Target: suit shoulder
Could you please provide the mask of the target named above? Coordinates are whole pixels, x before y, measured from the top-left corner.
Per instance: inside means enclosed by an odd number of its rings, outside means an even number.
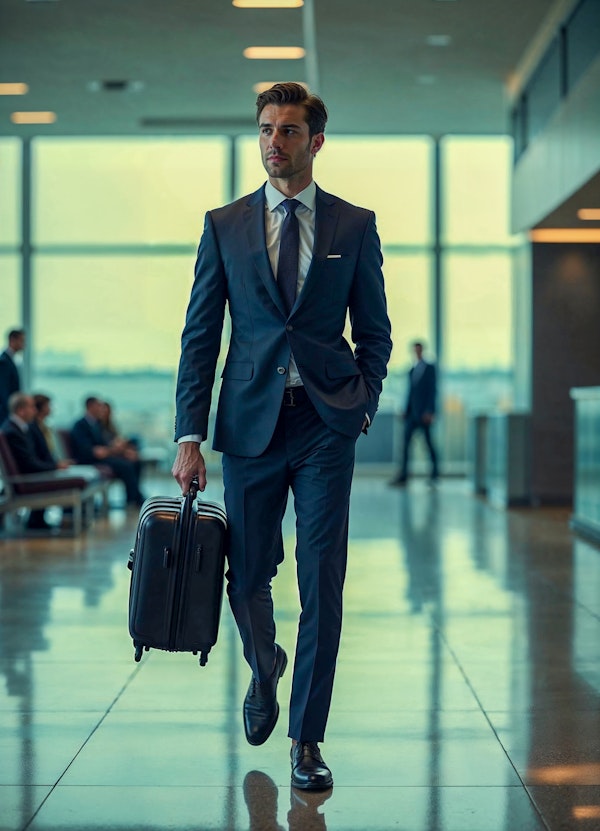
[[[356,205],[345,200],[338,196],[330,194],[318,188],[318,197],[328,204],[334,205],[340,210],[348,214],[356,217],[360,217],[364,219],[368,219],[374,216],[374,211],[364,207]]]
[[[229,221],[234,217],[239,215],[248,207],[256,204],[262,200],[265,187],[261,187],[259,190],[239,198],[223,206],[212,209],[207,213],[212,217],[214,221],[220,222],[225,220]]]

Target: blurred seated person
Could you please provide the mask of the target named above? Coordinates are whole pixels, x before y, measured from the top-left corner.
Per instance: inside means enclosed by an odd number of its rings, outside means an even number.
[[[85,415],[74,424],[71,430],[72,451],[78,464],[100,464],[109,468],[116,478],[120,479],[125,486],[127,504],[140,507],[144,499],[139,487],[140,469],[139,462],[126,457],[121,449],[117,446],[112,446],[106,439],[102,431],[101,419],[104,407],[102,401],[96,397],[92,396],[85,400]]]
[[[99,420],[101,427],[103,436],[109,447],[115,451],[116,455],[122,455],[126,458],[135,462],[139,461],[139,454],[137,448],[137,441],[121,436],[113,420],[112,407],[110,403],[106,401],[101,401],[102,411]]]
[[[5,435],[18,469],[22,474],[41,473],[69,467],[68,462],[56,461],[47,452],[40,457],[36,449],[36,445],[32,433],[32,425],[36,416],[36,407],[32,396],[22,392],[15,392],[10,396],[8,404],[9,410],[9,415],[0,428]],[[39,530],[52,528],[44,519],[44,510],[31,510],[27,528]]]
[[[46,422],[46,420],[51,413],[51,400],[49,396],[42,394],[35,394],[33,397],[36,412],[34,420],[29,424],[30,432],[37,456],[41,459],[48,461],[58,462],[60,459],[60,454],[58,450],[55,437],[53,432]],[[70,460],[66,460],[68,464]]]

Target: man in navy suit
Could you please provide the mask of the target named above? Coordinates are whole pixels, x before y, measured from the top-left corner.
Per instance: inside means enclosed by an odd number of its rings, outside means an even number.
[[[35,418],[36,410],[33,396],[20,392],[15,392],[9,398],[9,416],[0,426],[5,436],[20,474],[34,474],[47,472],[68,467],[66,462],[58,462],[47,455],[40,455],[36,446],[31,427]],[[44,510],[31,510],[27,525],[29,529],[44,530],[52,528],[44,519]]]
[[[12,394],[20,390],[21,386],[19,372],[14,359],[15,355],[25,348],[25,332],[21,329],[14,329],[9,332],[7,348],[0,355],[0,424],[9,416],[8,400]]]
[[[228,596],[253,676],[242,708],[246,737],[253,746],[264,743],[278,720],[277,685],[287,665],[287,655],[275,639],[271,583],[283,558],[282,521],[291,487],[297,519],[296,561],[301,606],[290,702],[289,736],[292,740],[292,785],[309,790],[329,789],[334,781],[317,745],[323,741],[330,704],[341,628],[343,586],[346,566],[349,500],[356,441],[375,416],[391,349],[380,249],[374,214],[322,191],[312,179],[313,160],[323,145],[327,112],[322,101],[294,82],[275,85],[257,98],[259,144],[268,182],[256,192],[207,214],[195,269],[195,277],[183,335],[177,390],[176,438],[179,448],[172,472],[185,493],[195,475],[204,491],[207,475],[200,445],[206,438],[209,411],[226,304],[231,317],[231,331],[218,402],[213,447],[222,453],[225,500],[229,521]],[[343,336],[348,312],[354,349]]]
[[[107,441],[102,432],[100,421],[103,410],[103,402],[95,396],[89,396],[85,402],[85,415],[73,424],[70,434],[73,454],[77,463],[81,465],[99,465],[108,467],[114,476],[123,482],[126,492],[126,501],[128,506],[141,507],[144,501],[144,496],[141,491],[139,483],[141,470],[139,463],[124,457],[119,449],[112,447]]]
[[[438,477],[438,459],[431,433],[436,411],[437,384],[436,369],[434,364],[426,362],[423,358],[423,344],[416,341],[413,345],[415,356],[415,362],[408,375],[408,387],[405,407],[403,412],[404,424],[404,440],[402,464],[401,469],[397,477],[389,483],[399,487],[406,483],[409,473],[409,450],[414,433],[419,430],[422,432],[429,452],[431,463],[430,481],[434,483]]]

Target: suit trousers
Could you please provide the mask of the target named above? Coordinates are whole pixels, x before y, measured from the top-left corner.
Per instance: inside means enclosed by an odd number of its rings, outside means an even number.
[[[290,488],[293,495],[296,518],[296,563],[301,611],[299,620],[290,705],[289,736],[299,741],[323,741],[329,711],[342,623],[342,594],[346,568],[349,502],[355,455],[355,440],[326,427],[301,387],[295,398],[300,399],[296,406],[282,406],[274,434],[266,451],[256,459],[223,454],[224,489],[230,536],[227,577],[229,601],[242,639],[244,655],[256,679],[265,681],[274,669],[276,631],[271,590],[271,583],[284,556],[282,524]]]
[[[431,463],[431,470],[430,475],[433,480],[438,477],[438,462],[436,450],[432,440],[431,429],[431,425],[409,414],[405,417],[404,428],[404,438],[402,462],[400,477],[404,479],[408,478],[409,468],[409,449],[414,433],[419,430],[422,431],[429,452]]]

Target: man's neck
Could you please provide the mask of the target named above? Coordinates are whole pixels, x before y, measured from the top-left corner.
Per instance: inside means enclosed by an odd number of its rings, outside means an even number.
[[[287,198],[292,198],[307,188],[312,181],[312,175],[301,179],[292,178],[288,179],[269,177],[269,183]]]

